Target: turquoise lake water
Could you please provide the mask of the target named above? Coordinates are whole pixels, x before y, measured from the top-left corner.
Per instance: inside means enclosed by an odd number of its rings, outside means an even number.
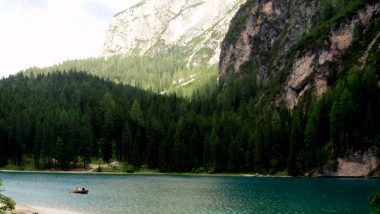
[[[380,179],[341,179],[275,178],[235,177],[168,176],[164,175],[105,175],[73,174],[25,173],[0,173],[0,177],[3,181],[4,194],[11,197],[21,204],[57,208],[85,213],[108,213],[112,214],[131,213],[261,213],[353,213],[357,214],[368,213],[372,210],[368,203],[368,197],[380,184]],[[68,192],[75,186],[84,186],[90,190],[89,195],[79,195]]]

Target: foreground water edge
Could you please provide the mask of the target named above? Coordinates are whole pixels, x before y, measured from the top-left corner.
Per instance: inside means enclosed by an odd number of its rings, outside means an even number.
[[[367,213],[371,210],[368,203],[368,197],[380,184],[380,179],[328,179],[306,178],[263,178],[244,176],[212,176],[156,175],[75,174],[47,173],[20,173],[0,172],[0,177],[4,182],[5,194],[15,199],[19,204],[53,208],[82,213],[137,213],[253,213]],[[90,189],[90,194],[86,196],[70,194],[69,191],[75,186],[84,186]]]

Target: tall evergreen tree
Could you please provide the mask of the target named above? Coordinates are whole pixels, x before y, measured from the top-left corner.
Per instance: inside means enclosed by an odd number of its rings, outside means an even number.
[[[67,146],[61,137],[58,136],[55,145],[55,152],[54,157],[57,161],[58,163],[58,167],[60,167],[62,169],[68,169],[70,164],[69,159],[69,152],[67,148]]]
[[[130,115],[133,120],[140,126],[144,126],[144,118],[143,113],[140,106],[139,102],[136,100],[135,100],[132,105],[131,109],[130,110]]]
[[[298,159],[299,153],[303,146],[303,130],[301,124],[301,114],[302,114],[299,109],[295,109],[293,112],[292,117],[290,134],[289,145],[289,154],[287,166],[288,173],[291,175],[298,175],[302,172],[302,168],[299,164]]]
[[[112,154],[113,150],[112,150],[114,143],[114,113],[116,106],[115,102],[112,96],[113,95],[109,93],[105,93],[103,96],[102,100],[100,102],[100,106],[103,113],[103,132],[102,130],[104,141],[102,150],[103,160],[103,161],[108,163],[112,157]]]
[[[129,163],[131,154],[131,150],[133,141],[132,135],[128,121],[126,121],[124,125],[123,131],[122,134],[122,151],[124,159],[127,163]]]
[[[141,165],[142,157],[140,149],[139,140],[142,137],[140,131],[138,131],[135,138],[133,142],[132,149],[131,164],[135,167],[140,167]]]
[[[81,121],[80,136],[81,134],[80,141],[81,139],[80,145],[80,151],[79,155],[81,158],[83,165],[84,168],[86,168],[87,164],[90,162],[92,154],[91,147],[92,143],[93,145],[94,138],[92,130],[92,127],[89,116],[85,114],[82,118]]]
[[[146,149],[146,163],[152,168],[157,168],[158,166],[158,162],[159,148],[160,142],[162,139],[162,129],[161,125],[156,117],[151,117],[151,122],[147,128],[146,135],[147,148]]]
[[[214,128],[209,135],[206,138],[205,146],[204,151],[204,158],[205,164],[208,168],[210,172],[214,172],[218,170],[220,168],[217,163],[218,159],[217,158],[218,154],[219,156],[218,151],[220,147],[221,142],[215,130]]]
[[[307,123],[305,130],[306,151],[307,163],[305,163],[308,169],[309,169],[320,164],[320,159],[318,152],[320,150],[319,145],[320,137],[319,139],[319,134],[322,130],[318,130],[319,120],[319,107],[317,103],[313,102],[311,105]]]
[[[347,153],[351,149],[350,144],[358,140],[357,135],[357,130],[355,126],[356,120],[355,121],[357,111],[357,107],[355,106],[350,92],[345,88],[338,96],[334,103],[330,113],[331,135],[331,140],[333,143],[333,148],[336,148],[338,153],[346,151]]]

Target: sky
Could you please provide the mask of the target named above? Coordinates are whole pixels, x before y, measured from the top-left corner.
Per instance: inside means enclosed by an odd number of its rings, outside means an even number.
[[[114,14],[125,9],[139,1],[137,0],[0,0],[0,77],[6,77],[11,74],[15,74],[21,70],[34,66],[42,67],[52,65],[70,59],[77,59],[101,55],[106,30]]]

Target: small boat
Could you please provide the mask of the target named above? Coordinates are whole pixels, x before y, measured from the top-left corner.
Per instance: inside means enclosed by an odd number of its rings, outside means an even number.
[[[72,191],[72,193],[83,194],[88,194],[89,190],[82,187],[75,187]]]

